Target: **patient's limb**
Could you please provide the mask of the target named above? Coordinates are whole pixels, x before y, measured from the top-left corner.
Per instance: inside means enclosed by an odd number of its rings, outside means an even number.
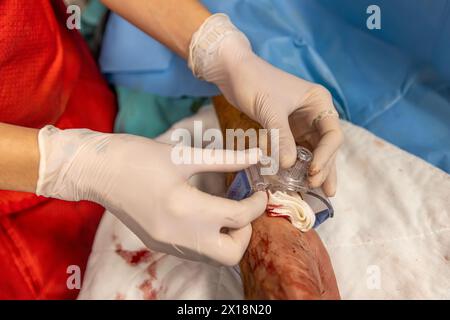
[[[252,223],[253,231],[249,246],[240,264],[242,277],[244,285],[244,294],[247,299],[339,299],[339,293],[333,269],[327,252],[315,230],[311,230],[305,233],[300,232],[285,219],[262,216]]]
[[[303,233],[294,228],[286,219],[263,216],[252,222],[253,231],[251,240],[246,252],[240,264],[245,296],[249,299],[340,299],[339,293],[333,269],[327,252],[315,230]],[[214,98],[214,103],[222,130],[240,128],[244,130],[251,128],[258,129],[260,126],[235,109],[222,97]],[[233,176],[229,176],[230,181]]]

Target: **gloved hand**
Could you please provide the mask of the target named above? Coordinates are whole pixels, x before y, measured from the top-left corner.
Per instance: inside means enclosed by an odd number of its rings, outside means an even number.
[[[189,66],[197,77],[216,84],[230,103],[269,130],[279,129],[280,164],[284,168],[292,166],[296,158],[295,142],[299,143],[306,142],[312,145],[314,157],[310,168],[309,177],[311,187],[321,187],[328,196],[334,195],[336,188],[336,176],[335,161],[336,153],[343,141],[343,136],[339,124],[338,115],[333,104],[331,94],[322,86],[308,82],[276,68],[254,54],[246,36],[236,28],[224,14],[215,14],[206,20],[197,32],[193,35],[190,46],[189,59]]]
[[[214,164],[223,158],[220,150],[216,151],[186,148],[185,152],[202,152],[203,156],[210,155],[208,164],[175,164],[174,160],[179,161],[173,146],[162,144],[146,138],[123,134],[104,134],[84,129],[68,130],[60,130],[52,126],[47,126],[39,131],[40,164],[36,194],[71,201],[88,200],[98,203],[114,214],[134,232],[149,248],[188,259],[234,265],[238,263],[248,244],[251,234],[250,222],[263,213],[266,207],[267,197],[265,193],[259,192],[249,198],[239,202],[206,194],[188,184],[188,178],[197,173],[208,171],[238,171],[257,161],[259,149],[254,149],[240,152],[223,151],[227,153],[246,155],[245,164]]]

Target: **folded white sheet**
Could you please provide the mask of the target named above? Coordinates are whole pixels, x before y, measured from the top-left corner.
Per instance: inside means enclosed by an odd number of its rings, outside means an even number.
[[[342,297],[346,299],[450,299],[450,176],[420,159],[380,139],[363,129],[343,121],[342,125],[345,133],[346,141],[337,158],[339,184],[338,193],[332,201],[335,209],[335,217],[319,227],[318,231],[326,246],[331,257]],[[145,248],[138,238],[110,213],[106,213],[98,229],[79,299],[242,299],[242,287],[239,276],[233,268],[220,268],[181,259],[159,253],[140,251]],[[181,127],[193,130],[193,120],[202,120],[204,129],[219,127],[213,107],[205,107],[192,117],[181,121],[158,139],[169,143],[172,129]],[[215,194],[223,193],[224,177],[220,174],[204,174],[193,179],[192,183]]]

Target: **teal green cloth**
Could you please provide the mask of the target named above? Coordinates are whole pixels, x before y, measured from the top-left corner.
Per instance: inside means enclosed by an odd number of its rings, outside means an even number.
[[[91,49],[91,50],[96,51],[100,43],[100,34],[101,30],[102,22],[108,10],[100,1],[96,0],[90,0],[85,8],[82,13],[81,20],[81,29],[80,31],[83,36]]]
[[[193,115],[209,99],[187,97],[175,98],[163,97],[143,92],[131,90],[127,88],[118,86],[116,88],[119,107],[119,111],[115,123],[115,132],[128,133],[153,138],[165,132],[171,125],[184,118]]]

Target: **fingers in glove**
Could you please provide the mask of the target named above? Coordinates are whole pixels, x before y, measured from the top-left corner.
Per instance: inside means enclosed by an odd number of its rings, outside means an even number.
[[[331,171],[335,164],[335,158],[336,154],[332,156],[332,157],[324,166],[319,172],[312,176],[311,175],[308,177],[308,181],[311,188],[317,188],[323,185],[326,180],[331,172]]]
[[[211,242],[207,253],[209,257],[223,265],[229,266],[233,266],[238,264],[242,257],[248,245],[251,237],[252,229],[250,223],[244,227],[239,229],[231,230],[227,233],[220,233],[216,242]]]
[[[231,200],[207,194],[188,185],[188,190],[178,197],[178,206],[176,203],[174,208],[176,212],[189,210],[189,214],[198,216],[196,218],[199,227],[211,228],[198,233],[206,237],[212,237],[207,240],[203,239],[201,250],[202,254],[222,264],[230,266],[238,263],[244,252],[248,244],[251,234],[251,222],[265,212],[267,201],[267,195],[263,192],[257,192],[250,197],[240,201]],[[188,200],[190,205],[186,206]]]
[[[267,194],[264,192],[256,192],[250,197],[240,201],[239,200],[237,206],[235,203],[236,211],[230,211],[224,215],[223,226],[228,228],[237,229],[241,228],[249,224],[254,220],[264,213],[267,205]]]
[[[320,139],[314,151],[313,150],[314,157],[310,167],[309,174],[313,176],[319,173],[325,166],[343,143],[343,134],[340,128],[339,119],[334,117],[329,117],[316,122],[317,129],[319,130]]]
[[[278,148],[279,154],[280,164],[282,168],[289,168],[293,166],[296,160],[297,156],[296,146],[294,137],[290,127],[288,115],[276,115],[278,118],[274,118],[275,116],[267,122],[266,128],[270,130],[272,135],[278,129],[279,137],[279,144]],[[277,148],[277,145],[272,145],[271,148]]]
[[[195,174],[205,172],[235,172],[246,168],[258,162],[262,152],[259,148],[255,148],[239,151],[216,149],[185,148],[185,153],[190,152],[191,162],[187,164],[181,164],[180,168],[187,178]]]
[[[337,174],[335,160],[334,158],[330,167],[329,173],[322,186],[322,189],[324,193],[327,197],[331,197],[335,196],[337,187]]]
[[[197,214],[202,214],[198,221],[203,221],[207,226],[215,225],[218,232],[222,227],[238,229],[245,226],[264,213],[267,205],[267,195],[263,192],[256,192],[251,197],[238,201],[212,195],[201,191],[191,186],[186,186],[190,190],[179,195],[178,202],[181,207],[179,210],[188,210]],[[189,204],[186,209],[186,204]]]

